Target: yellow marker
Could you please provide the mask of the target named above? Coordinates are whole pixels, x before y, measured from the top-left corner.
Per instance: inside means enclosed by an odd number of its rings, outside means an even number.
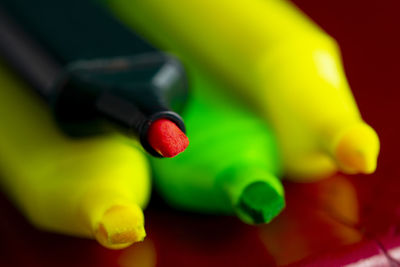
[[[120,137],[105,137],[73,141],[66,138],[59,131],[44,106],[35,95],[4,68],[0,67],[0,183],[3,189],[33,224],[44,230],[97,239],[103,246],[115,249],[126,247],[135,242],[143,240],[145,234],[142,208],[147,204],[150,192],[150,178],[146,159],[139,149],[128,144]]]
[[[144,0],[140,1],[118,0],[108,0],[108,4],[121,19],[164,48],[174,52],[183,58],[203,65],[232,84],[225,88],[234,88],[244,98],[267,120],[271,122],[278,136],[286,172],[292,179],[305,180],[313,180],[324,176],[339,169],[347,173],[372,173],[376,167],[376,162],[379,151],[379,140],[375,131],[362,120],[343,71],[339,50],[334,40],[325,33],[294,7],[285,1],[279,0],[249,0],[245,1],[233,0]]]

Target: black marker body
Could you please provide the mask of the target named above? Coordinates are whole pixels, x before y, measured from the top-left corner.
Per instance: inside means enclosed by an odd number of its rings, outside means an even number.
[[[117,21],[103,8],[87,0],[2,0],[1,4],[3,9],[0,13],[0,48],[3,56],[32,86],[51,106],[57,120],[65,131],[71,136],[81,136],[97,134],[106,131],[110,126],[129,135],[138,135],[144,148],[153,156],[161,156],[147,143],[146,134],[151,122],[159,118],[168,118],[177,124],[180,129],[185,132],[184,125],[179,115],[172,110],[181,111],[187,99],[187,83],[184,70],[179,62],[171,56],[159,52]]]

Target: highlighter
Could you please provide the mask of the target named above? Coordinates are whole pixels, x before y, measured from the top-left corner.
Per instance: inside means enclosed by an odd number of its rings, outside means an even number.
[[[139,144],[132,144],[130,139],[113,135],[74,140],[66,138],[56,126],[44,103],[8,70],[2,65],[0,69],[0,180],[1,188],[29,221],[38,228],[47,231],[82,237],[94,238],[105,247],[119,249],[141,240],[145,237],[143,209],[147,204],[150,194],[150,176],[148,164],[145,155],[138,149]]]
[[[1,2],[0,23],[0,54],[43,98],[50,106],[56,119],[64,131],[71,136],[78,137],[90,136],[112,131],[118,131],[130,137],[138,137],[145,150],[155,157],[172,157],[184,150],[188,144],[184,124],[177,112],[181,111],[184,105],[187,93],[186,75],[179,61],[172,56],[159,52],[108,14],[104,8],[89,1],[71,0],[62,0],[58,1],[46,0],[31,1],[27,0],[6,0]],[[168,135],[157,127],[150,127],[156,122],[169,129],[173,135]],[[155,136],[152,143],[149,136]]]
[[[162,47],[211,70],[233,86],[226,87],[239,95],[266,120],[270,122],[277,136],[282,156],[285,175],[295,180],[304,181],[319,179],[337,170],[347,173],[363,173],[368,174],[374,172],[379,151],[379,140],[375,131],[363,121],[345,76],[338,46],[335,41],[292,5],[282,0],[215,1],[209,0],[184,1],[153,0],[141,1],[114,0],[106,2],[116,15],[123,21]]]
[[[185,152],[172,159],[164,160],[155,158],[150,159],[154,175],[154,183],[161,195],[170,205],[179,209],[212,214],[235,215],[243,221],[250,224],[268,223],[284,208],[284,193],[282,185],[278,177],[280,173],[280,161],[274,137],[263,121],[240,105],[236,100],[222,94],[217,86],[222,86],[204,72],[188,64],[186,68],[191,86],[191,93],[183,117],[190,130],[187,134],[191,140],[191,144]]]

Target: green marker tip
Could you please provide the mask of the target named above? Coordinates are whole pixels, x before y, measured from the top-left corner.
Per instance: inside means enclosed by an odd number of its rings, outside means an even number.
[[[238,204],[235,209],[237,216],[242,220],[250,224],[255,224],[268,223],[274,218],[281,212],[285,205],[285,201],[283,195],[278,193],[275,188],[268,184],[269,183],[259,181],[254,183],[249,184],[243,191],[239,198]]]

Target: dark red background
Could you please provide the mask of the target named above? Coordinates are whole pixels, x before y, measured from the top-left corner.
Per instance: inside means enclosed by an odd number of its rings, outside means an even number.
[[[170,209],[156,198],[146,212],[146,226],[148,237],[145,242],[121,251],[106,250],[92,241],[41,232],[32,228],[3,196],[0,201],[2,214],[0,222],[0,266],[160,266],[272,266],[288,264],[322,266],[341,266],[350,263],[363,264],[368,260],[374,266],[396,266],[400,261],[400,169],[397,164],[400,147],[398,134],[400,127],[397,122],[400,104],[399,98],[400,26],[400,0],[363,1],[359,0],[298,0],[293,1],[336,39],[341,46],[346,71],[355,96],[364,118],[378,131],[382,144],[377,173],[369,176],[336,176],[320,182],[306,185],[286,183],[287,199],[287,209],[270,225],[259,227],[246,226],[234,218],[203,216],[179,212]]]

